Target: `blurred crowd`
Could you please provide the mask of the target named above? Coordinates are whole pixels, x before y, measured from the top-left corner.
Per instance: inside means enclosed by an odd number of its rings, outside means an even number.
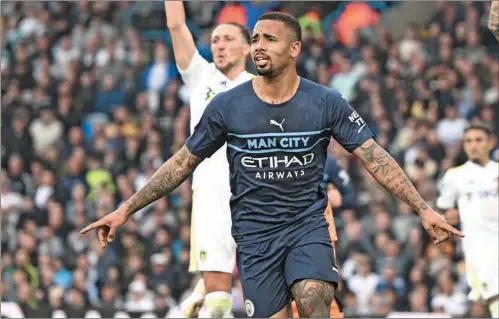
[[[79,236],[79,229],[110,212],[136,192],[168,157],[181,147],[189,134],[189,94],[180,80],[168,42],[144,39],[135,27],[124,21],[133,2],[88,1],[66,2],[32,2],[2,1],[1,108],[1,290],[2,302],[17,302],[26,317],[51,317],[54,310],[63,310],[67,317],[83,317],[89,308],[99,311],[102,317],[111,317],[119,310],[135,316],[148,312],[165,318],[189,292],[197,277],[188,273],[191,193],[189,180],[165,198],[135,214],[107,250],[102,250],[95,235]],[[461,146],[462,131],[468,123],[485,122],[498,134],[499,70],[499,45],[487,29],[488,2],[440,2],[436,16],[426,24],[408,22],[402,39],[393,39],[390,28],[381,24],[369,27],[369,32],[353,31],[346,40],[338,36],[338,30],[311,22],[310,16],[321,21],[328,13],[315,6],[303,15],[304,47],[299,63],[300,75],[342,92],[375,133],[378,143],[391,152],[428,202],[435,203],[439,178],[449,168],[466,161]],[[339,293],[346,316],[385,316],[392,311],[439,312],[458,317],[487,315],[484,305],[468,302],[462,251],[457,239],[435,248],[421,227],[419,219],[408,206],[388,195],[350,155],[333,142],[329,150],[349,173],[357,189],[357,209],[334,212],[339,236],[337,256],[343,279]],[[212,2],[204,10],[194,3],[187,4],[189,21],[201,27],[197,40],[200,51],[205,52],[212,21],[226,21],[233,17],[251,28],[259,12],[279,8],[279,2],[263,3],[255,1],[244,4]],[[235,313],[245,312],[237,273],[233,292]],[[497,148],[491,156],[499,158]]]

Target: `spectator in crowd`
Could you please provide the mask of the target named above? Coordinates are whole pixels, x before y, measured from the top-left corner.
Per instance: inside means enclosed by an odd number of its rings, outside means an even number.
[[[149,312],[154,310],[154,301],[152,292],[148,290],[146,284],[142,280],[136,279],[131,282],[128,288],[129,293],[127,295],[125,305],[126,310],[132,313],[137,312],[135,313]]]
[[[356,274],[351,277],[348,281],[349,290],[355,294],[357,301],[357,313],[361,315],[369,315],[371,311],[369,304],[372,297],[378,284],[380,279],[378,275],[371,271],[371,267],[369,258],[364,255],[358,255],[356,263]]]
[[[456,288],[453,280],[448,272],[443,272],[438,275],[436,291],[433,298],[432,297],[431,305],[435,310],[455,316],[460,317],[464,316],[466,312],[466,308],[467,298],[465,294],[457,289]]]
[[[35,119],[30,126],[30,133],[33,140],[34,148],[35,152],[39,154],[47,150],[47,148],[53,145],[57,142],[62,138],[64,132],[64,128],[61,122],[57,119],[53,109],[49,107],[45,107],[40,110],[41,115],[39,119]]]
[[[152,91],[163,91],[170,80],[175,78],[177,70],[174,65],[174,62],[170,61],[168,51],[165,45],[161,43],[157,43],[154,48],[154,53],[153,62],[150,66],[146,68],[143,75],[142,86],[146,89]]]

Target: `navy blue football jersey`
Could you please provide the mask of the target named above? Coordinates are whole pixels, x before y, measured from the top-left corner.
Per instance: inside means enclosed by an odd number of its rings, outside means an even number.
[[[203,159],[209,157],[225,143],[227,143],[227,157],[230,168],[232,225],[232,233],[237,243],[264,240],[281,230],[306,232],[307,228],[320,227],[327,223],[323,215],[327,202],[326,190],[321,186],[327,155],[327,148],[331,137],[337,140],[350,153],[374,135],[360,116],[338,92],[305,79],[301,78],[299,87],[295,95],[287,102],[280,104],[269,104],[261,100],[256,94],[250,81],[236,87],[215,97],[207,107],[193,133],[186,143],[186,147],[195,155]]]

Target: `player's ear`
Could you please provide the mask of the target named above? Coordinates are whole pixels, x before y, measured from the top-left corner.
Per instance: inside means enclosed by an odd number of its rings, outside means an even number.
[[[497,143],[497,137],[492,135],[491,135],[488,137],[489,151],[491,151],[496,147]]]
[[[243,52],[244,56],[248,56],[250,53],[251,48],[249,44],[245,44],[243,47]]]
[[[293,58],[297,58],[301,51],[302,43],[299,41],[293,41],[291,44],[290,51],[291,51],[290,53]]]

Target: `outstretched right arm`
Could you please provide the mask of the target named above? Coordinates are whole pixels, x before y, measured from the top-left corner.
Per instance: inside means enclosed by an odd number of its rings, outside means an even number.
[[[177,187],[191,174],[201,161],[215,153],[226,141],[227,133],[223,114],[224,102],[223,98],[216,97],[208,105],[193,133],[186,142],[184,146],[171,158],[162,165],[151,178],[145,186],[125,203],[126,210],[130,215],[169,193]]]
[[[223,114],[224,103],[223,99],[217,96],[210,103],[207,107],[193,133],[184,146],[171,158],[162,165],[154,174],[145,186],[124,203],[121,207],[97,221],[86,227],[79,233],[83,234],[93,229],[98,229],[98,237],[102,248],[107,247],[108,243],[114,239],[117,229],[126,223],[131,216],[136,212],[168,194],[180,185],[192,173],[202,160],[210,156],[214,153],[226,142],[227,132]]]
[[[171,36],[176,63],[180,69],[185,70],[188,68],[196,51],[194,40],[192,35],[186,24],[185,11],[182,1],[165,1],[165,6],[167,25]]]
[[[154,174],[143,188],[135,194],[116,210],[84,228],[80,233],[84,234],[93,229],[98,229],[98,237],[102,248],[106,248],[110,242],[112,242],[119,227],[125,224],[134,213],[163,197],[176,188],[190,175],[202,160],[190,152],[185,144],[176,154],[162,165]]]
[[[190,152],[185,145],[184,145],[177,153],[163,164],[153,175],[145,186],[138,192],[125,202],[124,207],[128,217],[136,212],[168,194],[179,186],[184,181],[189,177],[202,160]]]

